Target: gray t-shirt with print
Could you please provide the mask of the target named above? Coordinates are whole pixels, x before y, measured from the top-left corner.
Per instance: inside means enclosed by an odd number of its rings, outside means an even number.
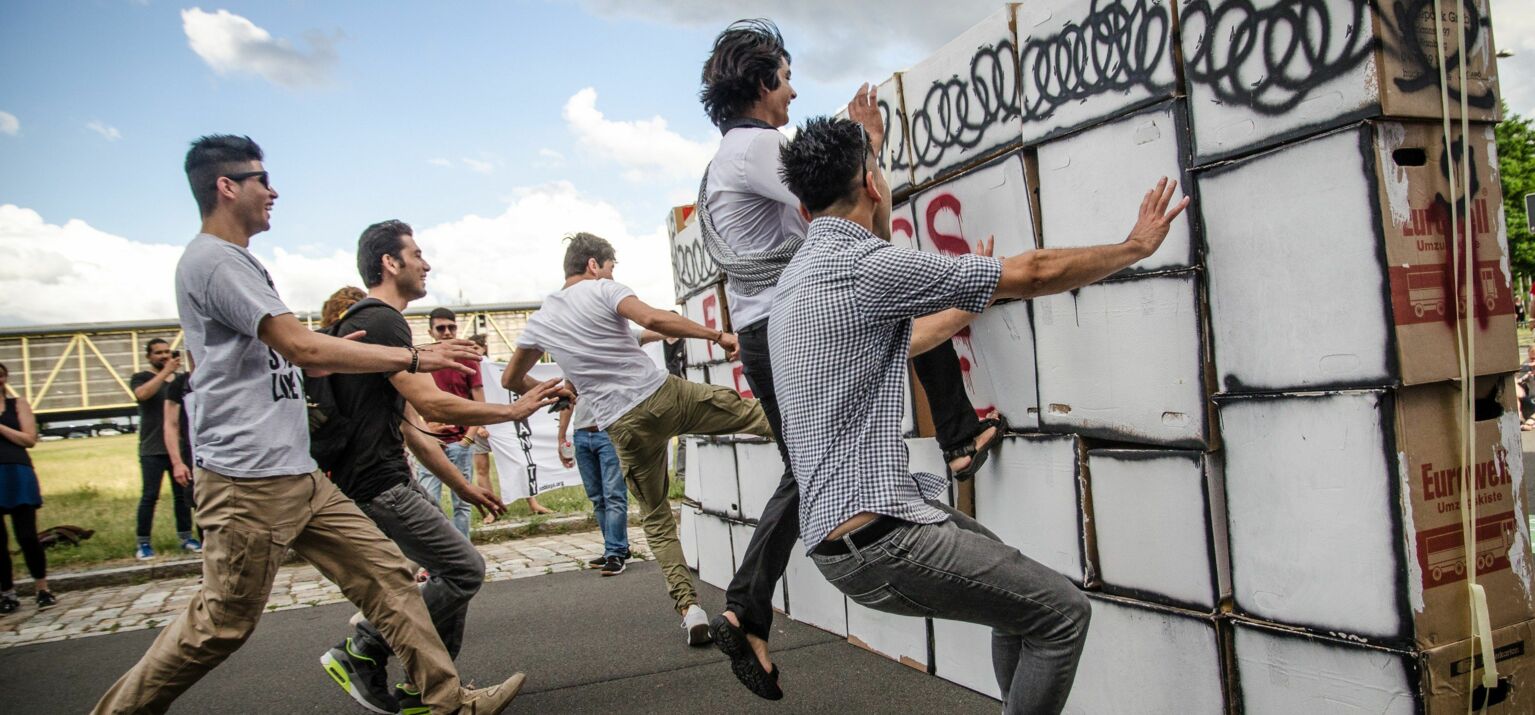
[[[279,297],[267,271],[249,250],[208,234],[199,234],[187,247],[178,263],[175,278],[177,307],[187,349],[196,367],[200,409],[193,414],[196,465],[227,477],[257,478],[310,473],[318,468],[309,453],[309,436],[302,370],[257,339],[258,327],[263,318],[291,313]]]

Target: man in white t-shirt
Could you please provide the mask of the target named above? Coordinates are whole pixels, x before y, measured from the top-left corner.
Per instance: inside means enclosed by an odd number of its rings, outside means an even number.
[[[681,614],[689,645],[708,644],[708,617],[698,605],[695,589],[685,563],[668,497],[667,447],[669,439],[680,434],[721,434],[744,433],[771,438],[772,432],[758,400],[746,399],[728,388],[692,383],[666,373],[645,354],[631,333],[630,322],[665,336],[715,341],[733,358],[738,348],[734,334],[707,328],[684,317],[643,303],[630,288],[611,280],[616,262],[613,247],[606,240],[588,233],[570,235],[564,261],[566,281],[563,289],[545,298],[542,308],[530,317],[502,379],[503,387],[521,393],[538,385],[527,373],[546,351],[553,355],[582,401],[587,402],[598,428],[606,431],[618,453],[628,486],[639,502],[648,545],[663,568],[668,590]]]

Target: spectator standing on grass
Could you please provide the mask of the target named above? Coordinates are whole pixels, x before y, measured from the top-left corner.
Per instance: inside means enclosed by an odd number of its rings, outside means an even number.
[[[784,466],[779,485],[767,503],[726,592],[726,609],[710,623],[714,640],[731,659],[733,674],[757,695],[771,700],[782,697],[767,646],[773,618],[772,596],[787,567],[801,529],[797,514],[800,492],[782,437],[784,429],[769,342],[770,308],[779,289],[778,277],[805,239],[808,224],[799,201],[782,180],[780,152],[788,138],[778,129],[789,124],[789,107],[796,94],[791,85],[791,57],[776,26],[767,20],[742,20],[720,33],[703,68],[699,96],[709,117],[724,136],[707,170],[696,207],[704,246],[725,272],[732,325],[739,336],[743,375],[772,425]],[[913,360],[914,371],[925,389],[943,456],[956,479],[968,479],[979,469],[1004,432],[1001,418],[993,412],[981,421],[965,390],[960,362],[953,345],[946,340]],[[878,157],[884,126],[878,113],[862,118],[873,150]]]
[[[3,409],[0,413],[0,516],[9,516],[15,537],[35,586],[37,608],[44,609],[54,606],[57,600],[49,589],[46,578],[46,556],[37,536],[36,512],[43,504],[40,488],[28,451],[38,443],[38,428],[30,405],[24,397],[8,395],[8,367],[0,363],[0,397],[4,398]],[[0,615],[13,613],[21,606],[14,589],[10,546],[4,528],[4,522],[0,520]]]
[[[473,481],[482,488],[494,490],[490,476],[490,462],[491,448],[489,442],[489,431],[483,426],[471,426],[467,431],[465,441],[473,457]],[[468,337],[479,356],[479,366],[482,382],[486,371],[485,366],[490,363],[486,334],[477,333]],[[481,523],[492,523],[495,517],[487,514]]]
[[[142,491],[137,510],[136,534],[137,538],[136,559],[148,560],[156,556],[151,544],[151,532],[155,510],[164,479],[172,474],[173,462],[163,436],[164,406],[167,387],[175,378],[181,363],[179,352],[173,352],[167,340],[156,338],[146,343],[145,354],[152,369],[138,372],[131,377],[130,387],[138,403],[139,431],[138,455],[141,469]],[[202,545],[192,534],[190,489],[172,479],[171,489],[177,536],[183,550],[194,553],[202,552]]]
[[[910,472],[901,424],[908,355],[929,350],[969,324],[994,300],[1049,295],[1096,282],[1153,253],[1165,238],[1169,224],[1187,205],[1187,197],[1168,209],[1177,186],[1163,179],[1143,197],[1135,224],[1123,242],[1079,248],[1037,250],[1000,260],[991,257],[989,240],[978,255],[948,256],[890,246],[891,194],[863,126],[879,115],[867,90],[848,109],[855,121],[812,118],[782,150],[783,178],[812,217],[804,245],[781,273],[768,336],[789,456],[800,487],[799,525],[813,562],[829,583],[860,605],[893,614],[958,620],[990,626],[992,663],[1006,714],[1059,713],[1068,699],[1092,613],[1088,599],[1064,577],[1005,544],[980,523],[936,500],[947,485],[936,475]]]
[[[573,406],[561,410],[558,432],[559,457],[563,467],[578,469],[587,495],[593,506],[594,517],[604,538],[604,555],[588,562],[589,566],[601,569],[602,576],[614,576],[624,572],[626,561],[631,557],[627,533],[628,499],[619,457],[607,433],[599,429],[586,400],[577,398]]]
[[[448,460],[467,478],[473,478],[473,456],[468,445],[463,443],[467,430],[466,426],[429,422],[427,428],[436,433]],[[473,374],[437,372],[433,376],[437,387],[443,391],[461,398],[484,402],[482,380],[477,359],[464,363],[476,370]],[[445,307],[436,307],[429,313],[429,330],[434,340],[456,339],[458,328],[454,311]],[[451,492],[452,524],[467,538],[470,532],[471,504],[456,492]],[[416,477],[436,505],[441,503],[443,484],[423,463],[418,462]]]
[[[772,435],[759,403],[724,387],[692,383],[666,373],[643,351],[631,330],[631,322],[663,336],[699,338],[716,342],[733,358],[737,350],[736,337],[644,303],[629,288],[612,280],[617,262],[611,243],[586,232],[570,235],[563,263],[565,282],[563,288],[547,296],[517,339],[517,347],[502,377],[502,387],[524,394],[539,384],[527,374],[546,351],[552,355],[582,400],[588,400],[598,428],[607,431],[618,456],[629,488],[640,504],[647,545],[661,566],[689,645],[709,643],[709,625],[684,560],[668,495],[667,444],[679,434],[721,434],[746,433],[764,437]]]
[[[464,688],[454,664],[432,626],[428,610],[398,547],[318,470],[310,452],[308,417],[303,383],[304,371],[375,373],[382,371],[428,372],[463,368],[456,360],[474,354],[458,340],[423,349],[369,345],[308,330],[282,302],[267,271],[248,249],[251,237],[270,228],[271,209],[277,197],[258,146],[246,136],[218,135],[197,139],[186,156],[185,170],[202,219],[201,233],[189,243],[177,265],[174,288],[189,355],[197,362],[199,409],[193,411],[197,480],[203,496],[198,516],[208,538],[202,582],[183,613],[163,629],[143,657],[104,694],[92,713],[160,713],[248,640],[264,610],[283,555],[290,547],[340,589],[387,637],[427,707],[435,712],[480,715],[501,713],[520,690],[526,677],[520,673],[484,690]],[[245,702],[239,709],[262,710],[257,703]]]

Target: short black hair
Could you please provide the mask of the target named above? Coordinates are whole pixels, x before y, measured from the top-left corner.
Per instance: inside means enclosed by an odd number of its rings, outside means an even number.
[[[254,161],[262,161],[264,157],[261,148],[247,136],[225,135],[207,135],[194,141],[186,156],[184,168],[201,216],[205,218],[211,215],[217,204],[217,179],[240,168],[236,165]]]
[[[443,319],[456,322],[456,314],[450,309],[446,307],[438,307],[429,312],[429,324],[434,321],[439,319]]]
[[[155,338],[146,342],[145,347],[145,354],[148,355],[152,353],[155,345],[160,344],[170,345],[167,340],[160,338]]]
[[[765,19],[746,19],[732,23],[716,39],[702,70],[699,98],[714,125],[741,116],[760,99],[762,87],[772,90],[779,86],[778,71],[780,64],[791,62],[790,54],[785,48],[782,36],[774,23]]]
[[[358,242],[357,257],[359,274],[367,288],[378,287],[383,281],[382,257],[388,255],[403,263],[403,236],[413,235],[413,229],[407,224],[398,220],[387,220],[368,226],[362,233]]]
[[[878,170],[871,166],[872,153],[863,126],[850,120],[822,116],[806,120],[793,139],[780,149],[781,165],[780,176],[790,190],[811,213],[818,213],[839,202],[852,198],[865,171]]]
[[[615,258],[614,247],[606,240],[588,232],[579,232],[565,237],[568,244],[563,263],[566,278],[584,273],[589,259],[594,259],[600,265]]]

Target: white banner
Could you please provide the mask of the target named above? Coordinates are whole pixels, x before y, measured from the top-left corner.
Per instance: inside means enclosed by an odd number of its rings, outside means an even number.
[[[536,490],[530,489],[529,460],[517,433],[517,423],[509,422],[487,426],[497,473],[499,477],[501,499],[507,503],[537,493],[582,483],[577,470],[564,468],[558,458],[557,447],[558,413],[552,414],[545,408],[537,411],[527,421],[531,434],[529,438],[532,462],[536,469]],[[481,364],[485,400],[489,403],[508,404],[512,401],[511,392],[499,386],[505,365],[485,359]],[[537,363],[529,373],[539,381],[563,376],[559,366],[552,363]]]

